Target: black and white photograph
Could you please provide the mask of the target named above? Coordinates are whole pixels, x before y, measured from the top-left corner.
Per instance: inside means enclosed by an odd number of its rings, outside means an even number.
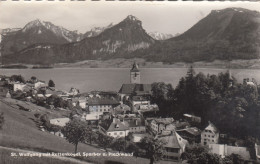
[[[260,164],[260,2],[238,1],[201,1],[197,2],[187,1],[72,1],[19,1],[0,1],[0,164],[181,164]]]

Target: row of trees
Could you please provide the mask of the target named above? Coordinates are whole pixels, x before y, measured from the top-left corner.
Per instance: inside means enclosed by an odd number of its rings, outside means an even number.
[[[186,147],[186,151],[181,155],[181,157],[183,160],[187,160],[188,163],[193,164],[240,164],[244,163],[244,162],[241,156],[236,154],[233,154],[226,156],[223,158],[220,156],[216,154],[209,153],[209,148],[205,146],[197,145],[190,145]]]
[[[175,90],[170,84],[166,84],[162,82],[152,84],[152,101],[158,104],[160,110],[159,114],[162,116],[171,116],[177,118],[175,119],[181,118],[184,113],[189,113],[202,117],[202,123],[205,124],[210,120],[223,132],[229,133],[238,137],[243,137],[248,135],[260,138],[260,124],[259,120],[260,106],[258,102],[258,89],[256,85],[247,85],[239,84],[234,77],[230,77],[228,72],[215,75],[205,75],[201,73],[196,74],[192,66],[188,71],[186,77],[181,78]]]

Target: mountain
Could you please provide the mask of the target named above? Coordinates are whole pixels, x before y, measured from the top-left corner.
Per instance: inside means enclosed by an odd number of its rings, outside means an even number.
[[[158,32],[150,32],[148,33],[153,39],[158,40],[165,40],[173,37],[173,35],[171,34],[166,34]]]
[[[2,49],[2,54],[4,55],[12,53],[15,53],[25,48],[34,44],[43,43],[63,44],[66,43],[78,41],[80,40],[82,36],[75,31],[70,31],[62,27],[58,26],[55,25],[50,22],[41,21],[39,19],[32,21],[27,24],[22,28],[21,29],[17,28],[18,29],[4,29],[1,31],[2,37],[2,43],[1,41]]]
[[[152,37],[148,35],[142,27],[142,22],[133,16],[129,15],[129,16],[119,23],[110,28],[108,28],[98,35],[94,37],[84,38],[82,41],[65,44],[60,45],[47,43],[43,44],[39,44],[33,45],[24,49],[17,53],[3,57],[3,63],[34,63],[41,64],[63,62],[72,62],[89,59],[106,59],[120,57],[127,58],[129,53],[133,52],[139,49],[146,49],[156,42]]]
[[[253,11],[241,8],[228,8],[221,10],[214,10],[184,33],[176,37],[160,42],[158,42],[145,51],[135,53],[134,55],[142,56],[149,60],[157,61],[161,61],[169,63],[178,62],[212,61],[218,59],[222,60],[243,59],[258,59],[260,50],[260,13],[256,11]]]
[[[94,37],[98,35],[104,31],[105,30],[112,27],[113,25],[113,23],[111,23],[107,26],[103,27],[96,27],[92,28],[89,32],[88,30],[85,34],[83,34],[82,38]]]

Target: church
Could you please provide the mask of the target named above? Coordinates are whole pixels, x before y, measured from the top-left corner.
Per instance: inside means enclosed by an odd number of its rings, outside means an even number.
[[[130,83],[122,85],[119,91],[119,94],[122,102],[124,99],[128,100],[132,100],[133,105],[138,104],[150,105],[150,98],[152,91],[151,91],[152,89],[151,84],[142,84],[141,81],[141,73],[137,64],[135,61],[130,71]]]

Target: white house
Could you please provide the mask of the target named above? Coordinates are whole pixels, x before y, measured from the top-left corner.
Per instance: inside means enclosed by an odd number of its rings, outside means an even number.
[[[88,109],[90,113],[99,113],[100,115],[104,113],[105,112],[112,112],[112,109],[120,104],[117,100],[106,98],[98,98],[94,97],[96,98],[90,98],[88,101]]]
[[[210,122],[209,121],[209,125],[202,131],[201,136],[201,143],[202,145],[217,144],[219,141],[219,132],[217,128]]]
[[[68,118],[55,118],[57,119],[52,119],[50,120],[50,124],[55,125],[62,127],[64,127],[66,124],[67,123],[71,120]]]
[[[34,84],[34,88],[37,89],[41,88],[42,87],[46,87],[47,86],[44,81],[39,81],[35,83]]]
[[[24,89],[26,85],[22,83],[14,83],[13,86],[13,90],[16,91],[20,90],[23,91],[23,89]]]
[[[126,137],[127,136],[129,132],[129,128],[122,123],[119,119],[115,118],[113,118],[113,120],[110,125],[101,124],[99,127],[99,131],[109,136],[116,138]]]
[[[223,159],[226,156],[233,154],[237,154],[241,156],[243,159],[248,160],[250,159],[250,154],[249,150],[245,147],[229,146],[230,145],[218,144],[209,144],[209,149],[211,153],[217,154],[221,156]]]
[[[163,131],[168,129],[172,129],[174,120],[173,118],[155,118],[157,119],[153,119],[150,124],[151,129],[156,133],[159,134],[157,133],[162,133]]]
[[[165,142],[166,144],[164,145],[166,152],[164,155],[164,158],[168,160],[170,160],[179,161],[182,153],[185,151],[185,148],[188,142],[179,135],[174,131],[173,131],[168,135],[161,135],[157,136],[159,140],[161,140]]]

